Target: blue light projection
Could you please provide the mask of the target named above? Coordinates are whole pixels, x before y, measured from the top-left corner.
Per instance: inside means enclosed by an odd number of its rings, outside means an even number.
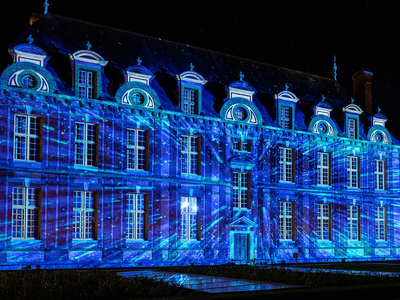
[[[129,56],[86,43],[86,50],[78,50],[60,35],[55,54],[52,28],[72,23],[78,21],[52,15],[52,18],[42,17],[33,25],[28,44],[17,42],[10,50],[14,62],[0,75],[0,269],[14,269],[39,266],[43,268],[154,266],[198,264],[295,262],[305,262],[397,259],[400,253],[399,192],[400,185],[399,142],[384,128],[387,118],[380,112],[373,114],[362,109],[362,99],[350,99],[337,82],[311,75],[254,62],[243,62],[239,58],[132,34],[125,38],[134,40],[137,48],[127,49]],[[112,45],[126,45],[101,26],[105,39]],[[102,45],[98,36],[87,33],[75,44],[82,45],[89,35],[93,45]],[[202,77],[209,72],[208,66],[222,73],[218,76]],[[125,68],[116,67],[120,60],[112,56],[123,56]]]

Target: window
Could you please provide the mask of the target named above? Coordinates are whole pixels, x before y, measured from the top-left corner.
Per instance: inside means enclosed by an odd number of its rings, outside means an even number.
[[[291,202],[279,202],[279,239],[282,240],[294,240],[294,227],[293,216],[294,210],[293,203]]]
[[[331,157],[330,153],[326,153],[318,152],[318,173],[317,184],[320,185],[331,185]]]
[[[97,223],[96,220],[96,214],[97,200],[95,196],[95,192],[91,191],[73,191],[73,239],[85,239],[90,240],[97,239],[96,234]]]
[[[279,181],[282,182],[294,182],[294,149],[290,148],[280,147],[279,150],[279,165],[280,169],[279,176]]]
[[[98,139],[98,129],[97,124],[87,123],[83,123],[77,122],[75,125],[75,164],[85,166],[97,166]]]
[[[250,173],[238,172],[233,172],[233,208],[244,209],[250,209]]]
[[[127,129],[127,168],[135,170],[148,170],[148,131],[144,130],[136,129]]]
[[[127,194],[127,228],[126,232],[128,240],[147,240],[148,224],[148,203],[146,195],[142,194]]]
[[[183,98],[183,112],[187,114],[197,114],[197,90],[193,89],[186,88],[184,89]]]
[[[386,241],[387,239],[387,229],[386,218],[387,214],[386,211],[386,207],[381,206],[377,206],[376,209],[375,223],[376,229],[376,240],[379,241]]]
[[[36,188],[17,187],[13,187],[12,192],[12,238],[33,239],[39,239],[40,209],[40,189]]]
[[[81,97],[91,99],[93,98],[94,90],[93,86],[95,74],[93,72],[85,70],[79,70],[78,87],[78,96]]]
[[[280,124],[281,128],[287,129],[291,129],[293,128],[292,123],[292,108],[290,107],[284,106],[280,106]]]
[[[195,174],[200,175],[201,155],[200,156],[201,150],[201,138],[196,136],[183,135],[181,142],[181,160],[182,168],[181,172],[184,174]]]
[[[386,161],[381,159],[376,159],[375,162],[375,189],[378,190],[385,190],[386,188]]]
[[[347,134],[349,138],[356,139],[357,137],[357,120],[353,118],[348,118],[347,121]]]
[[[242,141],[234,140],[232,146],[234,151],[249,152],[251,152],[251,142],[247,141]]]
[[[318,204],[317,207],[317,235],[319,240],[323,240],[327,241],[331,240],[331,206],[328,204]]]
[[[41,153],[42,133],[42,129],[41,118],[32,116],[24,115],[15,115],[14,136],[14,157],[16,160],[31,161],[41,161]]]
[[[200,215],[198,212],[197,197],[181,197],[181,240],[188,240],[186,241],[195,240],[200,240],[201,237],[200,232]]]
[[[347,206],[348,214],[348,224],[349,240],[360,240],[360,217],[359,206],[355,205],[349,205]]]
[[[347,177],[348,187],[357,188],[359,188],[360,184],[359,171],[360,167],[359,162],[359,157],[352,156],[348,156],[347,159]]]

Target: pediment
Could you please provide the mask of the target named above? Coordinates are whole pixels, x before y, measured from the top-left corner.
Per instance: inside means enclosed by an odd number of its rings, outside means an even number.
[[[257,224],[246,217],[244,216],[241,217],[228,224],[229,227],[258,227],[258,225]]]

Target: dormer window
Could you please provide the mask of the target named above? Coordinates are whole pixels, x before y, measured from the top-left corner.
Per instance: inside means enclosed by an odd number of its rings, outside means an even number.
[[[347,127],[347,135],[348,137],[353,139],[357,138],[357,120],[353,118],[348,118]]]
[[[348,138],[354,139],[358,139],[359,135],[359,115],[363,112],[361,108],[360,108],[356,105],[352,103],[352,104],[347,105],[343,110],[344,111],[346,115],[345,117],[346,121],[345,126],[345,131]]]
[[[198,93],[197,90],[186,88],[184,88],[183,97],[183,112],[187,114],[196,114],[198,103],[198,96],[197,98]]]
[[[132,104],[139,105],[143,104],[144,102],[144,96],[140,93],[136,92],[135,94],[134,92],[131,98],[131,100]]]
[[[278,123],[281,128],[286,129],[294,129],[295,107],[296,104],[299,100],[296,95],[286,90],[281,92],[277,95],[275,95],[275,99],[277,100],[277,107]]]
[[[180,89],[180,108],[184,114],[194,114],[199,115],[201,112],[202,90],[203,92],[204,85],[207,81],[199,74],[193,71],[194,66],[191,64],[191,71],[187,71],[180,74],[176,76],[178,80],[178,85]]]
[[[36,80],[32,75],[28,74],[26,75],[24,75],[21,80],[24,87],[27,88],[32,88],[37,85]]]
[[[78,94],[79,98],[80,97],[91,99],[93,98],[93,84],[94,80],[93,80],[95,75],[93,72],[84,70],[79,70]]]

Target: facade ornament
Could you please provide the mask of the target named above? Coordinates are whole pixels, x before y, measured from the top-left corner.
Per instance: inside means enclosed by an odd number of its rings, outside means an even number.
[[[379,114],[381,111],[381,109],[378,105],[378,107],[377,109]]]
[[[44,14],[48,14],[48,6],[49,8],[48,0],[45,0],[45,3],[43,4],[44,10]]]
[[[353,97],[351,97],[351,103],[354,104],[354,100],[355,101]]]
[[[285,83],[285,90],[288,90],[290,85],[289,83]]]
[[[334,62],[332,70],[333,68],[333,76],[335,81],[337,81],[337,66],[336,61],[336,57],[334,54]]]
[[[142,61],[139,56],[137,59],[137,64],[140,66],[142,62]]]
[[[243,75],[242,71],[239,72],[239,77],[240,81],[242,81],[244,77],[244,73]]]
[[[193,70],[195,66],[191,63],[190,64],[190,71],[194,71]]]
[[[321,94],[322,98],[322,102],[324,102],[326,98],[323,94]]]
[[[86,49],[89,50],[91,49],[92,45],[91,46],[90,41],[88,41],[86,45]]]
[[[27,39],[27,42],[30,44],[32,44],[34,40],[35,39],[31,36],[33,35],[29,35]]]

